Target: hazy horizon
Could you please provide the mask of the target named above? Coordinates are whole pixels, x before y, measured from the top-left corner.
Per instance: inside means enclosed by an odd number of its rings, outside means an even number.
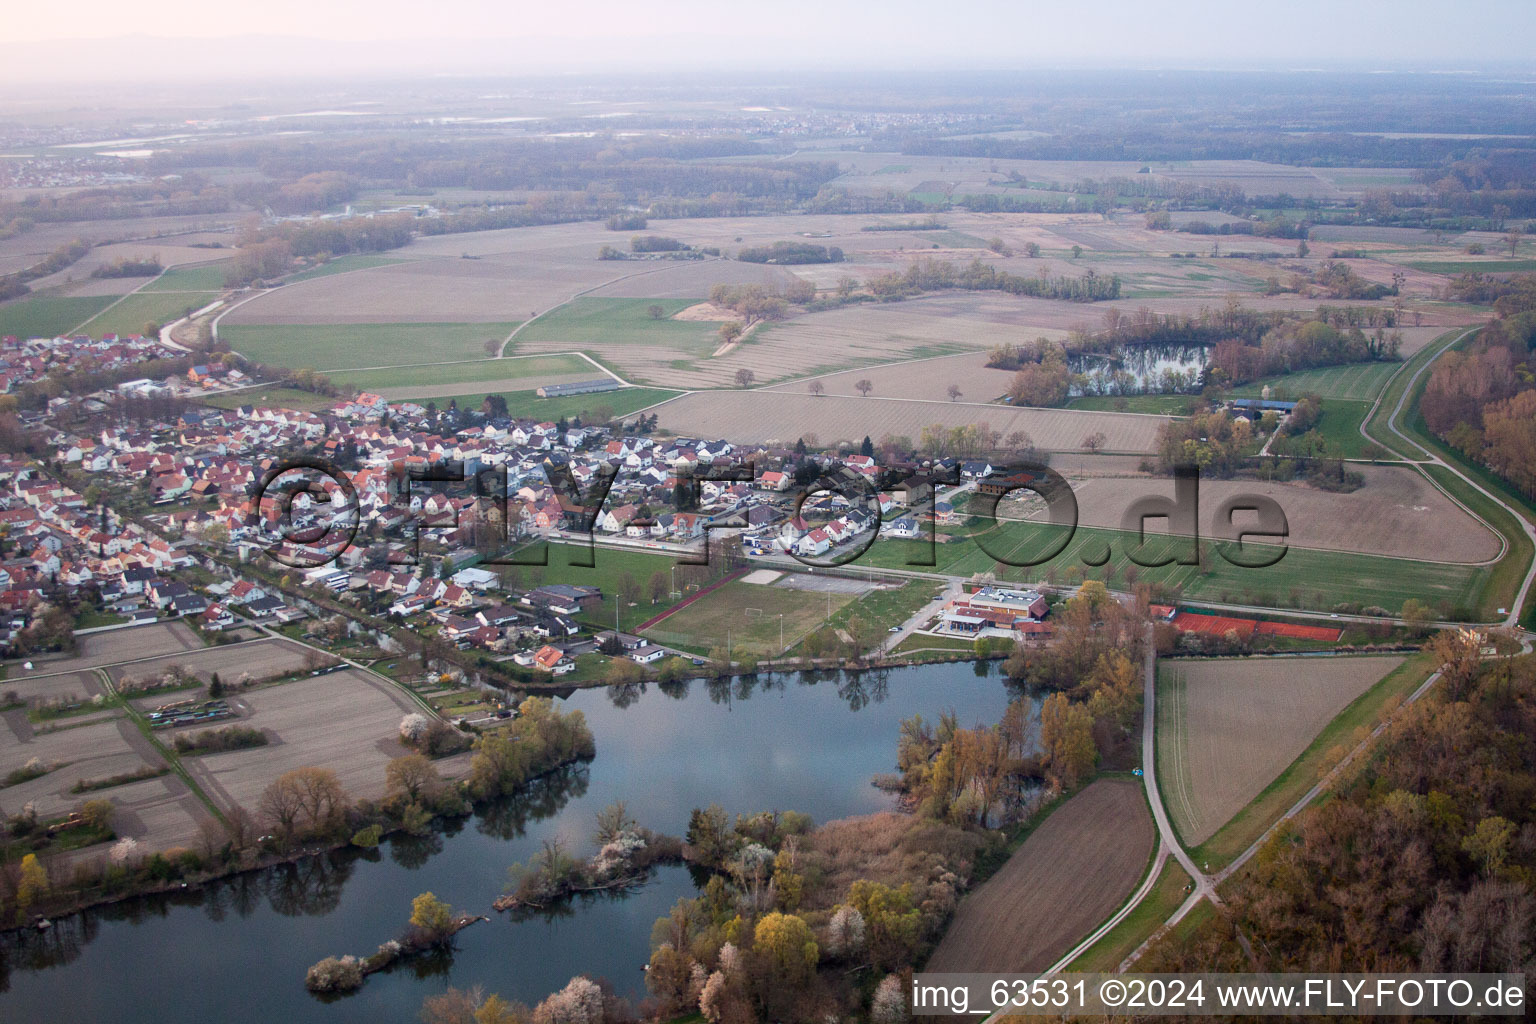
[[[90,1],[70,9],[67,26],[54,9],[23,8],[11,13],[0,33],[14,53],[0,73],[11,82],[111,79],[131,66],[133,79],[263,77],[278,74],[310,78],[362,73],[461,75],[744,71],[1035,70],[1055,67],[1200,69],[1529,71],[1534,68],[1527,41],[1536,25],[1536,5],[1518,0],[1489,0],[1450,12],[1429,0],[1360,3],[1346,8],[1319,0],[1301,0],[1286,6],[1192,0],[1168,7],[1106,0],[1094,5],[1090,21],[1077,9],[982,0],[954,18],[936,17],[931,5],[908,0],[840,5],[787,0],[765,13],[725,9],[696,0],[645,5],[593,0],[573,19],[567,9],[453,0],[433,6],[429,24],[410,34],[399,27],[420,19],[422,8],[397,1],[323,6],[278,0],[262,7],[259,23],[240,10],[221,10],[183,0],[163,0],[146,9]]]

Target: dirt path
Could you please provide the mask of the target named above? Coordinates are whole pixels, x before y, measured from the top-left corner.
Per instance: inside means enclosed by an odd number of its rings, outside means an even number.
[[[963,900],[950,927],[925,969],[930,972],[1036,972],[1045,969],[1085,934],[1117,909],[1137,884],[1155,848],[1157,834],[1142,797],[1140,785],[1125,779],[1101,779],[1087,787],[1050,815],[991,879]]]

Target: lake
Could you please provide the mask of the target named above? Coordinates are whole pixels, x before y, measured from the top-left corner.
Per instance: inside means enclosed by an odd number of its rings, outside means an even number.
[[[1093,395],[1127,395],[1145,393],[1189,393],[1198,391],[1209,359],[1210,345],[1143,344],[1118,347],[1107,353],[1075,353],[1068,358],[1069,370],[1084,377],[1082,385],[1073,387],[1072,396]]]
[[[369,854],[344,850],[218,882],[195,892],[143,898],[62,919],[51,932],[9,935],[0,951],[0,1020],[13,1022],[110,1021],[128,1024],[206,1024],[210,1021],[416,1021],[422,998],[451,986],[475,986],[533,1005],[578,972],[608,978],[619,991],[640,996],[652,922],[695,888],[686,867],[664,867],[638,892],[577,903],[566,916],[517,922],[488,908],[506,884],[508,866],[531,856],[547,838],[560,836],[575,855],[589,855],[596,811],[619,799],[643,826],[681,836],[693,808],[719,802],[731,814],[768,809],[803,811],[819,822],[889,808],[893,799],[871,786],[872,775],[894,770],[899,720],[918,713],[929,719],[953,709],[964,726],[998,721],[1012,693],[988,663],[961,663],[858,674],[780,675],[662,689],[653,684],[617,699],[605,689],[578,691],[558,706],[585,712],[598,748],[592,763],[548,777],[530,792],[424,839],[391,839]],[[327,1002],[309,994],[302,983],[307,967],[327,955],[366,954],[404,929],[413,896],[428,889],[462,910],[492,915],[458,935],[455,954],[371,976],[359,993]]]

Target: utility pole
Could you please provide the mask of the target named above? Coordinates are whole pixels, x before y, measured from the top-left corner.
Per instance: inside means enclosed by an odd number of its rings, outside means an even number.
[[[783,627],[783,614],[779,613],[779,634],[781,654],[782,654],[784,650]]]

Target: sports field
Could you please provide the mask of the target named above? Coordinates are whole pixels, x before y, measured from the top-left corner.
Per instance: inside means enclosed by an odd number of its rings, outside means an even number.
[[[368,367],[393,367],[434,362],[460,362],[485,358],[487,340],[501,341],[512,330],[514,323],[247,324],[225,323],[219,327],[220,337],[228,341],[233,349],[256,361],[273,365],[326,371]]]
[[[734,653],[773,656],[793,646],[803,635],[820,626],[829,613],[835,613],[854,599],[850,593],[812,593],[780,586],[751,584],[738,580],[725,585],[663,620],[644,634],[659,643],[702,652],[729,642]]]

